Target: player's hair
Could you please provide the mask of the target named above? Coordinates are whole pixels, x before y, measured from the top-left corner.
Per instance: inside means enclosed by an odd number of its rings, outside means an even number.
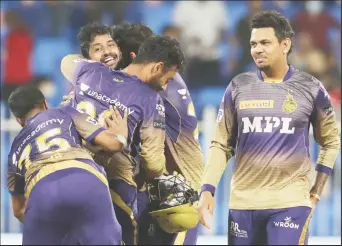
[[[122,23],[112,27],[112,38],[118,45],[122,54],[122,57],[117,66],[118,69],[122,69],[128,66],[133,60],[129,53],[133,52],[137,54],[140,47],[147,39],[153,35],[153,32],[150,27],[142,23]]]
[[[35,108],[42,108],[45,100],[45,98],[43,94],[39,89],[34,86],[30,85],[27,85],[19,87],[17,89],[12,92],[8,100],[9,107],[12,112],[16,118],[20,118],[21,119],[26,117],[29,112]]]
[[[287,38],[292,39],[293,35],[294,37],[294,32],[292,27],[289,21],[285,16],[278,12],[274,10],[265,10],[257,13],[252,19],[250,25],[251,30],[255,28],[261,28],[272,27],[279,42]],[[292,43],[289,51],[288,54],[290,54],[292,50],[293,46]]]
[[[86,58],[86,59],[90,59],[89,52],[90,47],[90,43],[93,41],[96,36],[101,35],[107,34],[111,34],[111,30],[109,26],[101,24],[97,22],[93,22],[81,27],[77,37],[79,42],[82,56]]]
[[[132,63],[137,64],[145,64],[153,62],[163,62],[166,69],[172,68],[170,67],[175,66],[180,70],[184,69],[185,63],[185,55],[181,47],[179,42],[174,38],[166,36],[154,35],[145,41],[141,46],[136,57]]]

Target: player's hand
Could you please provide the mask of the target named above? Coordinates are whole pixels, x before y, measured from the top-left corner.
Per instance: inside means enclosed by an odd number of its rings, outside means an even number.
[[[205,191],[201,193],[201,194],[198,206],[198,210],[200,218],[200,222],[207,228],[210,230],[211,228],[211,219],[213,215],[213,211],[215,206],[215,202],[214,198],[211,193],[212,192],[206,191]]]
[[[124,112],[124,117],[122,117],[119,111],[116,107],[111,106],[110,108],[111,114],[110,116],[105,118],[105,122],[107,129],[114,133],[118,135],[121,135],[124,136],[127,140],[128,136],[128,127],[127,123],[128,113],[126,108]]]
[[[61,104],[62,106],[68,103],[70,99],[74,96],[74,91],[72,91],[67,95],[63,96]]]

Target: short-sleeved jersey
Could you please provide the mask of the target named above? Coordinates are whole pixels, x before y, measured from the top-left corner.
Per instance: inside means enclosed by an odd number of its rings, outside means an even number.
[[[104,152],[100,152],[94,157],[96,162],[104,166],[107,173],[108,179],[120,179],[132,185],[136,185],[133,179],[136,169],[140,164],[150,170],[165,168],[164,146],[165,136],[165,111],[163,102],[158,93],[140,80],[136,76],[131,76],[123,72],[109,69],[99,62],[94,62],[82,59],[78,59],[73,62],[78,62],[73,83],[75,95],[71,101],[71,105],[93,117],[101,123],[109,110],[110,105],[115,105],[123,114],[123,110],[127,109],[129,134],[128,139],[128,147],[123,152],[111,154],[109,159]]]
[[[71,107],[66,106],[59,108],[46,110],[27,120],[24,128],[19,133],[13,141],[8,158],[8,186],[9,190],[12,195],[25,193],[25,187],[37,174],[43,167],[56,164],[67,163],[68,160],[89,160],[85,162],[104,174],[103,168],[95,164],[91,156],[86,151],[81,148],[81,140],[83,139],[91,143],[95,137],[104,130],[97,122],[86,114],[82,113]],[[62,168],[63,169],[69,167],[60,167],[55,170]],[[46,175],[54,171],[50,170]]]
[[[340,142],[334,110],[331,105],[329,96],[322,83],[312,76],[304,72],[299,71],[290,66],[289,71],[282,83],[265,83],[260,72],[252,72],[240,74],[233,79],[226,90],[217,118],[217,130],[210,150],[208,168],[210,168],[210,163],[220,162],[223,170],[228,159],[235,154],[236,158],[236,166],[231,183],[230,208],[235,209],[269,209],[299,206],[311,206],[309,197],[310,183],[309,176],[312,165],[309,150],[309,129],[312,124],[315,139],[322,147],[316,166],[316,170],[327,173],[331,172],[339,150]],[[216,173],[210,172],[205,174],[204,183],[216,186],[220,177],[218,176],[222,171],[217,169]]]
[[[164,102],[166,117],[166,140],[165,145],[166,169],[170,172],[175,170],[183,174],[186,180],[190,181],[192,187],[198,190],[200,187],[200,181],[202,177],[204,169],[204,164],[203,155],[198,140],[198,129],[197,120],[193,103],[188,90],[183,80],[178,73],[168,84],[166,90],[159,93]]]

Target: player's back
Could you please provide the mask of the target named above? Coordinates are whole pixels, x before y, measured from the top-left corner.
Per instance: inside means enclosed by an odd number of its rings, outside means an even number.
[[[156,138],[164,136],[162,132],[164,125],[163,121],[157,119],[165,117],[163,110],[162,101],[157,92],[144,83],[135,76],[131,76],[123,72],[109,69],[102,64],[82,60],[78,69],[74,83],[75,87],[75,95],[72,101],[72,106],[84,111],[89,115],[102,123],[104,118],[109,110],[109,105],[114,105],[122,112],[127,109],[129,134],[128,137],[128,148],[122,152],[114,154],[110,156],[111,162],[116,164],[106,165],[108,162],[108,157],[105,153],[101,152],[95,156],[96,161],[105,166],[107,173],[109,179],[121,179],[134,186],[133,176],[135,169],[138,164],[138,152],[142,157],[148,149],[141,153],[140,143],[142,135],[146,138]],[[151,136],[146,137],[147,134],[151,134]],[[151,146],[153,153],[153,146]]]
[[[166,90],[159,93],[164,102],[166,118],[166,144],[165,148],[166,162],[166,167],[168,171],[179,170],[197,191],[200,187],[200,183],[204,170],[204,164],[203,155],[198,140],[198,125],[194,107],[190,94],[185,83],[178,73],[168,84]]]
[[[102,168],[94,163],[92,157],[85,151],[81,147],[81,134],[77,131],[82,130],[82,135],[87,135],[90,140],[93,133],[92,129],[87,129],[82,126],[82,119],[78,119],[74,116],[80,113],[75,109],[71,107],[60,107],[62,108],[50,109],[42,112],[27,120],[24,128],[19,133],[13,142],[9,156],[9,168],[15,169],[13,173],[19,173],[25,177],[25,183],[28,184],[44,166],[46,168],[45,173],[41,178],[55,171],[64,169],[71,168],[69,160],[81,160],[90,165],[98,171],[103,172]],[[76,123],[78,127],[76,130]]]

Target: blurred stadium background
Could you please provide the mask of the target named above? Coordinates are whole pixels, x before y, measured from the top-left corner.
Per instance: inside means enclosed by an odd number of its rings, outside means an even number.
[[[21,226],[12,214],[10,196],[6,188],[7,155],[11,142],[19,130],[19,125],[14,121],[7,108],[6,101],[11,91],[19,85],[34,83],[42,89],[51,106],[57,106],[70,86],[60,73],[60,61],[65,54],[79,53],[76,36],[80,27],[89,22],[98,21],[108,25],[114,25],[123,21],[143,22],[151,27],[155,33],[173,36],[179,39],[183,45],[189,59],[188,67],[183,75],[191,93],[200,123],[200,139],[203,150],[206,157],[218,106],[225,89],[231,78],[238,73],[254,68],[249,53],[249,35],[248,22],[253,13],[263,9],[276,9],[289,18],[296,32],[294,42],[295,48],[290,57],[291,64],[314,75],[322,81],[329,92],[340,122],[341,115],[341,1],[224,1],[218,2],[200,1],[1,1],[1,88],[2,92],[1,103],[1,244],[15,244],[20,243]],[[332,176],[327,183],[323,197],[316,210],[310,226],[311,244],[341,244],[341,157],[339,156]],[[227,206],[231,174],[234,167],[234,160],[231,160],[218,188],[216,209],[213,221],[213,228],[210,232],[202,228],[199,244],[226,244],[226,236],[228,229],[228,211]],[[317,158],[319,148],[311,138],[311,154],[314,162]]]

